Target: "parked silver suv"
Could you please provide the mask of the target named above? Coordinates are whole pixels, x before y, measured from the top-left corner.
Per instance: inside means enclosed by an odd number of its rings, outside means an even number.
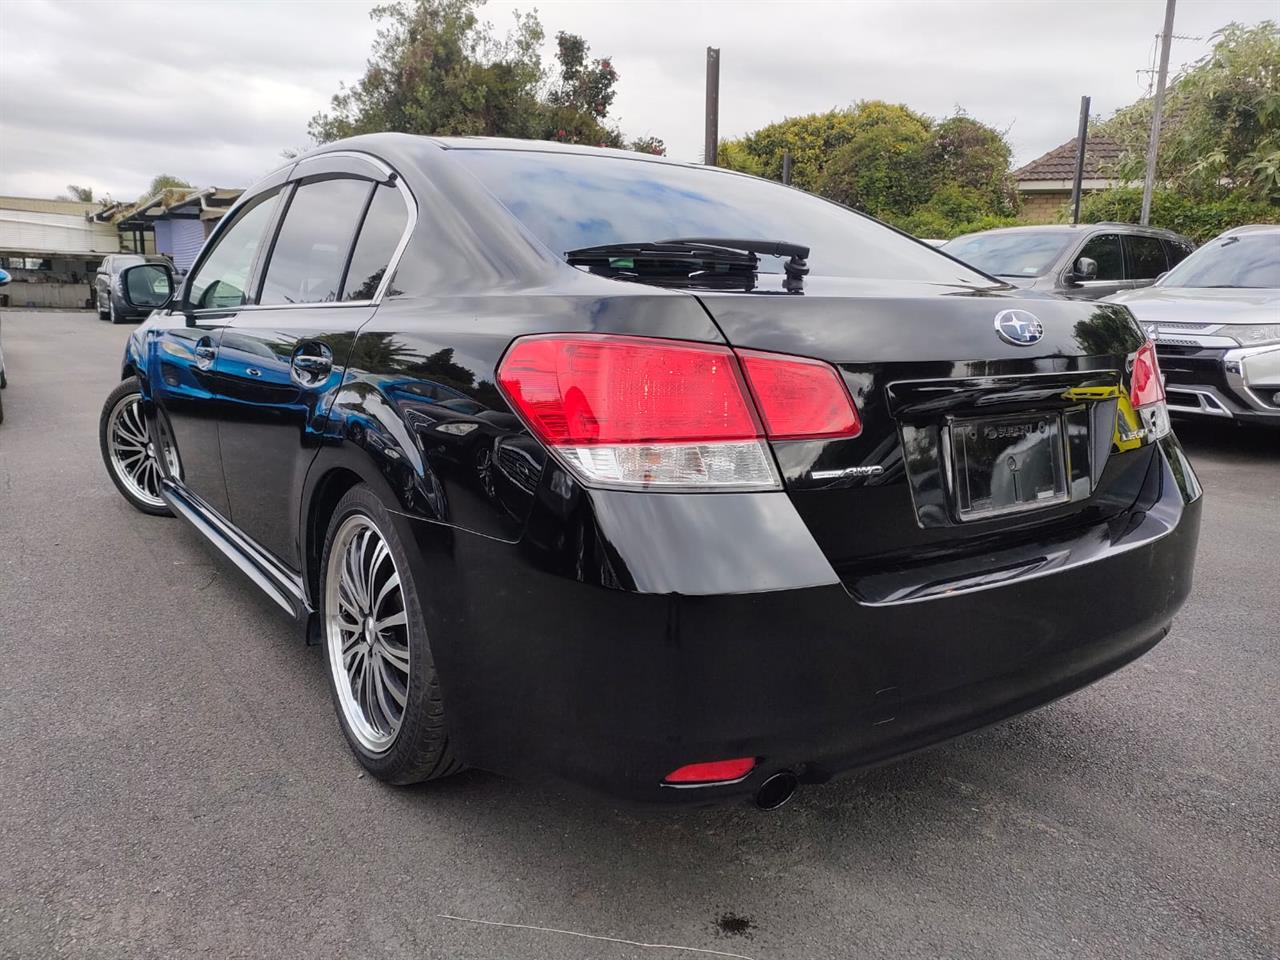
[[[1128,307],[1153,338],[1165,383],[1170,412],[1280,426],[1280,225],[1257,224],[1232,228],[1208,243],[1151,288],[1112,298]]]
[[[1095,299],[1149,285],[1194,251],[1193,242],[1168,230],[1115,223],[1091,224],[1030,226],[997,229],[955,237],[940,248],[945,252],[981,270],[1023,288],[1041,290],[1079,299]]]

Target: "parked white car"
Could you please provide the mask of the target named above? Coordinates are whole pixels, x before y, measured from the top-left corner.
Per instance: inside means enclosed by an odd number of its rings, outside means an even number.
[[[1249,225],[1228,230],[1199,249],[1148,288],[1118,294],[1107,299],[1125,304],[1151,334],[1165,379],[1169,412],[1269,424],[1280,427],[1280,225]]]

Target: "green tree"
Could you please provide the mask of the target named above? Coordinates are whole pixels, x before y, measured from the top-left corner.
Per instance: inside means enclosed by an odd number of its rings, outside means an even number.
[[[722,141],[718,146],[718,164],[728,168],[777,180],[781,179],[783,151],[790,149],[792,157],[792,184],[802,189],[814,191],[826,162],[834,151],[851,140],[855,129],[855,111],[847,109],[834,109],[828,112],[786,119],[769,125],[738,139]]]
[[[1249,28],[1233,22],[1217,32],[1211,52],[1179,73],[1171,82],[1166,100],[1156,172],[1157,180],[1177,192],[1203,199],[1219,199],[1236,193],[1253,200],[1280,202],[1280,30],[1274,21],[1264,21]],[[1120,110],[1098,130],[1120,142],[1125,151],[1114,172],[1119,179],[1139,181],[1143,178],[1153,101],[1145,99]]]
[[[1020,207],[1010,171],[1011,150],[1001,133],[962,114],[937,121],[899,105],[867,100],[849,108],[783,120],[719,145],[718,163],[726,168],[780,180],[783,150],[792,151],[792,184],[876,215],[920,236],[943,236],[1010,223]]]
[[[592,59],[589,54],[589,46],[582,37],[562,31],[556,35],[558,70],[557,78],[545,93],[544,101],[540,106],[542,118],[535,136],[542,139],[620,147],[624,145],[622,133],[606,124],[607,113],[615,97],[615,86],[618,76],[609,59]]]
[[[401,0],[375,7],[370,14],[380,25],[364,75],[350,87],[345,86],[331,99],[329,111],[314,115],[307,130],[317,143],[355,135],[389,130],[419,134],[508,136],[625,147],[623,134],[607,120],[619,75],[608,58],[593,58],[583,37],[563,32],[557,34],[556,68],[549,76],[539,52],[545,34],[536,14],[516,14],[513,28],[501,38],[477,14],[484,0]],[[646,137],[638,143],[650,149],[662,141]]]
[[[891,216],[887,218],[896,226],[919,237],[938,238],[950,238],[965,233],[1011,225],[1015,221],[1011,215],[993,211],[990,195],[984,191],[952,182],[940,185],[927,201],[905,216]]]
[[[938,174],[931,166],[933,139],[932,120],[902,106],[873,101],[858,104],[850,139],[829,157],[817,182],[817,190],[825,196],[883,219],[899,218],[910,214],[931,196]]]
[[[1280,223],[1280,205],[1271,200],[1251,198],[1247,192],[1238,191],[1215,198],[1204,198],[1169,189],[1158,189],[1153,192],[1150,220],[1151,225],[1176,231],[1201,244],[1229,228],[1248,223]],[[1140,217],[1142,189],[1137,187],[1125,187],[1084,195],[1081,204],[1081,220],[1086,223],[1103,222],[1136,223]],[[1059,219],[1065,220],[1068,214],[1065,208]]]
[[[646,136],[633,139],[628,145],[628,149],[637,152],[660,156],[666,156],[666,149],[664,141],[660,138],[652,136]]]
[[[952,185],[965,191],[982,206],[978,216],[1010,217],[1018,212],[1019,202],[1016,186],[1010,172],[1012,150],[999,132],[963,114],[959,113],[940,122],[934,127],[929,159],[930,173],[940,185]]]
[[[387,130],[423,134],[461,135],[474,134],[531,136],[535,128],[537,89],[543,75],[538,49],[544,34],[535,15],[516,15],[514,29],[502,39],[495,38],[490,24],[479,22],[477,0],[408,0],[374,7],[370,16],[380,24],[364,76],[351,87],[344,87],[331,99],[330,112],[317,114],[309,124],[309,133],[316,142]]]
[[[173,175],[162,173],[154,176],[142,198],[149,197],[166,190],[192,190],[192,184],[180,178]]]

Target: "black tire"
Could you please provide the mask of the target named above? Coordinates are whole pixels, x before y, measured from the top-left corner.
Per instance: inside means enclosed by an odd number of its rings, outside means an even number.
[[[114,298],[109,298],[108,303],[108,319],[110,323],[115,324],[122,322],[118,312],[116,308]]]
[[[122,400],[132,395],[140,397],[140,385],[137,377],[129,377],[118,385],[106,398],[100,415],[99,426],[100,451],[108,473],[118,490],[133,507],[141,512],[156,516],[172,516],[171,510],[163,502],[157,503],[141,499],[130,487],[129,483],[119,472],[113,460],[111,453],[110,423],[112,412]]]
[[[411,566],[397,520],[367,485],[359,484],[347,492],[339,502],[329,522],[320,570],[319,597],[320,633],[331,694],[343,734],[362,766],[372,775],[388,783],[404,785],[442,778],[464,769],[451,748],[446,722],[445,709]],[[409,656],[407,693],[402,720],[389,746],[377,753],[367,748],[352,730],[337,685],[348,677],[336,659],[330,634],[329,598],[330,562],[338,532],[355,516],[370,522],[385,543],[400,579]]]
[[[109,313],[101,309],[101,303],[100,298],[95,298],[95,307],[99,321],[105,321],[109,319]]]

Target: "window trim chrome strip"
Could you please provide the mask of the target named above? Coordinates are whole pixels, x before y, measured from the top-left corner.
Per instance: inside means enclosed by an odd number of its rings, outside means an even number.
[[[340,300],[290,304],[243,304],[237,307],[208,308],[191,311],[190,315],[195,317],[244,313],[261,311],[348,307],[378,307],[382,302],[417,225],[419,210],[416,198],[408,186],[404,177],[378,157],[363,152],[344,150],[318,153],[297,161],[281,186],[292,183],[305,176],[305,172],[299,177],[299,170],[311,162],[336,157],[360,160],[380,171],[394,182],[405,204],[407,215],[405,228],[388,262],[386,272],[372,299],[360,300]],[[358,233],[352,243],[359,243]]]

